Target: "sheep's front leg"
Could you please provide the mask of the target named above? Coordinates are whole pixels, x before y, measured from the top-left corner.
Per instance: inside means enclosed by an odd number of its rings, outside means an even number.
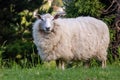
[[[61,61],[61,69],[64,70],[65,68],[65,62],[63,61]]]
[[[57,68],[60,68],[60,61],[58,60],[56,60],[56,64]]]
[[[66,63],[62,60],[56,60],[57,69],[58,68],[64,70],[65,64]]]

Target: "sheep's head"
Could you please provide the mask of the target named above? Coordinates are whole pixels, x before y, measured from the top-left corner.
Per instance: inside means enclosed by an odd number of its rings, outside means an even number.
[[[37,14],[36,16],[38,20],[39,18],[41,20],[39,25],[40,29],[41,30],[47,33],[50,33],[53,29],[54,24],[54,20],[58,18],[59,15],[57,15],[53,17],[53,16],[49,14],[41,15]]]

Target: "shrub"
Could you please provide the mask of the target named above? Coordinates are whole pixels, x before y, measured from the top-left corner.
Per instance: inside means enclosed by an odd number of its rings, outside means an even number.
[[[30,67],[34,66],[39,63],[40,63],[40,59],[38,55],[37,56],[36,52],[37,54],[36,49],[32,41],[23,41],[23,42],[20,40],[16,40],[18,41],[15,41],[8,45],[6,45],[6,49],[5,50],[2,54],[2,65],[6,67],[12,67],[13,64],[10,63],[14,63],[14,62],[22,67]]]
[[[84,16],[89,16],[100,17],[101,13],[101,11],[104,7],[104,5],[103,4],[98,1],[100,0],[85,0],[87,1],[81,0],[72,0],[68,2],[64,5],[66,5],[66,9],[67,17],[71,17]]]

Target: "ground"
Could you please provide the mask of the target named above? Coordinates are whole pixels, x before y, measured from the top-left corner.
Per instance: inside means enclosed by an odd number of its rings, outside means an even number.
[[[29,68],[24,68],[22,69],[18,67],[15,67],[11,69],[0,69],[0,80],[119,80],[120,78],[120,66],[118,65],[108,65],[107,68],[103,69],[100,67],[96,67],[86,68],[82,66],[78,67],[70,68],[68,68],[64,70],[57,69],[53,66],[54,67],[49,67],[45,65],[39,65],[39,66],[31,68],[27,69]]]

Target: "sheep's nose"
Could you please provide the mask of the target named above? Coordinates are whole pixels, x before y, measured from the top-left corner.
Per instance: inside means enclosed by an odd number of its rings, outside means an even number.
[[[50,27],[47,27],[46,30],[49,31],[50,29]]]

